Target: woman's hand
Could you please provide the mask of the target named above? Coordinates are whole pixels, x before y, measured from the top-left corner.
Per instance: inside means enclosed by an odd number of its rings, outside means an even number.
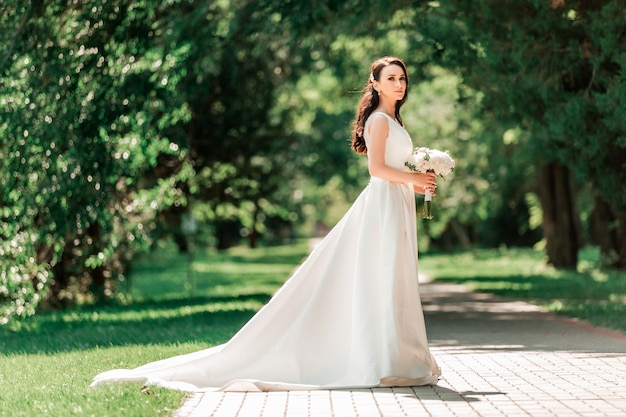
[[[414,173],[415,179],[412,183],[415,192],[421,194],[425,194],[426,189],[429,189],[431,196],[434,196],[437,185],[437,175],[433,172],[429,172],[425,173]]]

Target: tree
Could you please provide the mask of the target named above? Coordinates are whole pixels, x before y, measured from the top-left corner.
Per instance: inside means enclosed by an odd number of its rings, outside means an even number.
[[[309,132],[300,134],[294,130],[296,103],[281,101],[306,73],[322,71],[330,61],[339,72],[354,62],[337,54],[330,46],[335,38],[350,28],[356,36],[372,31],[378,23],[371,11],[380,9],[391,12],[412,2],[395,2],[391,5],[383,1],[378,0],[363,3],[356,1],[345,2],[327,1],[312,3],[263,1],[259,2],[197,3],[192,16],[185,10],[170,16],[171,36],[166,40],[174,45],[189,44],[189,52],[186,58],[188,72],[178,87],[190,107],[192,118],[186,132],[198,175],[193,185],[194,201],[209,208],[201,211],[205,221],[213,223],[218,232],[218,247],[223,248],[236,241],[241,229],[253,246],[265,224],[260,219],[270,216],[289,221],[298,215],[298,209],[283,188],[290,185],[284,179],[296,180],[305,167],[315,167],[313,180],[323,182],[328,176],[324,169],[350,160],[348,148],[338,152],[339,139],[332,143],[319,141],[319,132],[330,133],[325,128],[309,126]],[[315,116],[320,124],[327,117],[342,126],[339,116],[351,119],[353,110],[347,115],[344,108],[337,106],[330,115],[320,111]],[[312,155],[325,157],[314,162]],[[332,137],[338,137],[336,127]]]
[[[55,305],[72,304],[74,296],[110,295],[136,249],[146,248],[157,231],[159,219],[177,218],[190,195],[198,201],[209,201],[213,219],[246,224],[253,243],[263,226],[263,212],[290,219],[290,205],[271,198],[286,194],[279,189],[304,158],[285,126],[289,126],[288,109],[275,106],[276,90],[303,68],[312,68],[311,46],[320,37],[318,30],[335,21],[358,2],[323,2],[313,5],[308,3],[171,1],[147,2],[116,0],[96,4],[82,1],[14,2],[0,4],[2,29],[0,50],[2,139],[0,145],[2,247],[0,298],[5,322],[8,316],[31,314],[42,295]],[[358,15],[369,14],[368,5],[386,7],[383,1],[360,5]]]
[[[576,188],[571,186],[573,179],[578,184],[590,183],[595,193],[610,206],[620,225],[624,225],[626,210],[626,195],[619,191],[626,179],[626,125],[616,117],[625,106],[623,58],[625,50],[624,11],[621,2],[612,0],[594,2],[576,1],[527,1],[518,2],[476,1],[444,2],[439,11],[433,11],[430,22],[448,21],[441,27],[425,24],[425,30],[437,41],[441,64],[456,68],[462,73],[464,83],[483,94],[482,107],[503,123],[517,126],[527,133],[518,151],[537,165],[537,191],[543,207],[549,262],[558,267],[575,267],[577,259],[575,254],[581,242],[578,212],[574,204]],[[616,265],[624,265],[624,238],[614,250],[621,254]],[[561,223],[562,217],[570,220]]]
[[[121,279],[133,251],[149,242],[154,216],[165,207],[184,203],[184,196],[176,185],[191,173],[184,150],[168,138],[169,133],[188,117],[185,105],[174,97],[175,83],[163,69],[175,65],[176,55],[166,55],[158,43],[153,42],[153,19],[160,11],[159,5],[141,6],[134,2],[120,0],[93,5],[89,2],[15,2],[4,7],[2,33],[7,38],[1,53],[0,123],[3,133],[0,145],[2,248],[3,255],[0,271],[0,301],[3,305],[1,320],[6,322],[9,315],[30,315],[44,294],[51,304],[71,304],[76,293],[104,295],[112,290],[116,279]],[[152,176],[160,166],[161,175]]]

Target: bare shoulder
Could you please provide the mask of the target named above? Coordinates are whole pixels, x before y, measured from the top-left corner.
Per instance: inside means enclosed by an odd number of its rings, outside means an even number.
[[[369,116],[368,124],[369,130],[371,135],[375,137],[380,136],[386,137],[388,133],[389,129],[389,122],[386,116],[380,112],[376,112]]]
[[[379,111],[375,111],[377,112],[373,112],[369,117],[369,120],[370,124],[374,124],[374,123],[378,124],[382,123],[386,125],[388,125],[388,123],[387,116],[383,113]]]

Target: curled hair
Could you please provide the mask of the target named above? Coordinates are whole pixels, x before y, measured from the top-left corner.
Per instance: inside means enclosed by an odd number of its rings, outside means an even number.
[[[364,137],[364,129],[366,121],[373,112],[379,106],[379,97],[378,92],[374,89],[373,82],[380,80],[380,74],[383,68],[390,65],[398,65],[403,69],[407,85],[407,89],[403,98],[396,102],[395,111],[395,117],[401,125],[403,124],[400,115],[400,109],[406,100],[407,96],[409,82],[408,81],[408,74],[406,66],[402,60],[395,57],[387,56],[374,61],[371,66],[369,78],[363,90],[363,94],[359,104],[356,117],[353,126],[353,130],[351,140],[351,147],[359,154],[367,154],[367,148]]]

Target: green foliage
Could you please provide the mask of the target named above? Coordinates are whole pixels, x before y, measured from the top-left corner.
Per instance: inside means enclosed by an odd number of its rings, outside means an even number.
[[[344,56],[335,47],[348,29],[356,36],[377,27],[370,10],[377,7],[392,10],[401,7],[402,3],[387,5],[384,1],[358,2],[325,1],[312,4],[297,2],[227,2],[229,7],[197,5],[196,15],[203,16],[203,9],[209,8],[210,22],[180,14],[181,23],[174,26],[186,28],[171,38],[176,44],[193,40],[187,62],[192,69],[179,86],[190,106],[193,117],[188,134],[199,175],[191,186],[195,191],[194,200],[204,207],[195,210],[203,222],[215,224],[220,247],[227,247],[224,236],[232,229],[250,237],[250,242],[269,225],[283,227],[303,217],[302,205],[293,199],[293,193],[302,193],[302,174],[321,185],[338,173],[347,183],[352,179],[345,175],[355,163],[347,145],[350,134],[348,126],[358,97],[346,94],[355,79],[361,84],[365,78],[345,70],[353,64],[354,54],[363,62],[362,51],[352,51],[351,56]],[[354,21],[359,21],[358,30],[353,30]],[[212,48],[202,47],[208,41]],[[341,102],[330,101],[339,96]]]
[[[463,223],[483,238],[484,243],[528,244],[539,238],[533,229],[527,212],[538,209],[527,205],[529,194],[538,194],[545,215],[543,222],[550,262],[570,266],[576,261],[571,255],[579,244],[578,210],[584,210],[581,217],[592,230],[588,234],[607,238],[592,241],[602,247],[604,253],[616,257],[615,266],[626,263],[626,204],[626,194],[620,191],[626,179],[626,131],[618,112],[624,105],[624,75],[623,66],[624,46],[624,11],[620,1],[604,0],[596,2],[574,1],[523,1],[519,2],[477,1],[433,2],[429,13],[417,14],[415,28],[433,42],[433,62],[458,73],[462,81],[460,102],[478,104],[482,133],[474,137],[486,140],[489,169],[480,169],[483,178],[489,182],[489,207],[478,205],[487,234],[481,233],[476,223]],[[575,191],[570,191],[563,181],[558,188],[551,187],[554,171],[546,171],[545,166],[566,166],[563,171],[568,177],[570,172],[575,176]],[[566,194],[582,203],[581,209],[570,203],[558,209],[561,219],[572,218],[572,223],[558,222],[553,214],[557,201],[567,201]]]
[[[517,154],[527,155],[537,164],[556,160],[571,168],[581,182],[589,181],[597,192],[623,217],[626,213],[626,195],[618,191],[626,179],[626,129],[620,111],[625,105],[623,59],[626,53],[623,27],[625,20],[623,6],[619,0],[607,0],[596,2],[524,1],[520,2],[476,1],[442,2],[436,22],[447,21],[443,28],[427,24],[424,30],[445,46],[441,63],[461,70],[464,83],[483,94],[482,104],[487,116],[495,117],[501,124],[509,124],[525,133],[521,138]]]
[[[135,250],[147,247],[153,235],[163,233],[156,216],[175,229],[180,213],[190,194],[207,208],[195,210],[218,227],[221,221],[239,224],[252,236],[265,230],[265,219],[279,219],[285,224],[300,215],[283,186],[299,166],[297,144],[288,130],[287,109],[274,106],[276,89],[300,69],[312,66],[307,50],[299,47],[300,38],[330,19],[339,5],[331,2],[314,7],[270,2],[143,2],[119,0],[93,6],[90,2],[14,2],[3,7],[2,84],[2,171],[3,242],[19,243],[18,252],[28,260],[4,258],[1,297],[7,313],[30,311],[38,296],[30,286],[48,296],[50,304],[76,303],[76,296],[89,297],[93,285],[100,295],[110,294]],[[195,177],[191,161],[200,175]]]
[[[4,6],[13,19],[3,23],[14,30],[3,31],[9,46],[3,49],[0,86],[0,123],[3,133],[0,149],[0,170],[3,186],[0,192],[3,251],[0,280],[1,321],[6,322],[9,316],[31,314],[50,284],[53,296],[51,302],[71,302],[76,293],[87,294],[92,284],[101,291],[112,291],[112,281],[105,286],[106,278],[121,278],[129,256],[149,241],[152,218],[163,208],[186,202],[176,184],[193,173],[185,162],[186,153],[166,135],[180,123],[188,120],[188,109],[173,97],[176,86],[157,63],[175,64],[176,57],[151,40],[157,6],[135,7],[127,2],[111,2],[91,7],[84,3],[55,2],[44,7],[36,1]],[[143,180],[166,159],[169,171],[157,174],[157,179]]]
[[[294,225],[333,224],[368,181],[365,159],[351,153],[348,144],[353,116],[370,61],[385,54],[404,57],[411,73],[411,98],[402,112],[408,129],[417,143],[448,150],[458,161],[454,177],[441,182],[434,205],[437,220],[424,227],[440,246],[458,237],[484,244],[530,244],[538,240],[538,209],[531,180],[538,165],[556,159],[573,169],[581,184],[589,183],[616,212],[624,215],[624,119],[624,13],[618,0],[595,2],[449,2],[326,0],[317,2],[138,0],[36,2],[14,0],[0,4],[0,217],[0,319],[31,314],[42,299],[56,307],[111,297],[124,279],[131,257],[167,234],[179,234],[181,213],[191,210],[201,222],[201,242],[224,248],[247,236],[249,243],[278,241],[294,234]]]
[[[0,247],[0,256],[2,260],[0,272],[0,294],[1,306],[0,324],[6,324],[11,316],[23,317],[34,314],[36,306],[45,292],[49,278],[50,272],[45,265],[38,264],[35,260],[37,256],[34,249],[34,243],[27,233],[21,232],[9,237],[10,230],[5,229]]]
[[[455,229],[457,234],[468,228],[474,243],[487,245],[508,244],[532,244],[539,240],[538,230],[530,227],[525,195],[533,189],[527,178],[533,173],[532,161],[520,149],[520,141],[528,136],[511,122],[503,123],[481,109],[484,94],[462,83],[463,79],[457,70],[446,69],[436,64],[446,62],[439,48],[444,48],[432,31],[436,28],[451,27],[451,22],[433,5],[421,4],[404,7],[394,2],[398,9],[389,14],[389,19],[379,21],[367,37],[357,31],[339,34],[330,44],[330,53],[318,53],[317,72],[302,76],[281,102],[292,104],[296,116],[294,126],[296,133],[305,139],[302,150],[307,156],[302,167],[307,176],[320,184],[339,183],[345,192],[345,201],[350,202],[363,187],[368,179],[365,160],[346,150],[356,102],[367,75],[368,64],[376,57],[388,54],[403,57],[408,64],[411,84],[409,100],[403,109],[403,119],[416,144],[449,150],[457,161],[457,169],[449,179],[440,181],[435,203],[436,221],[423,225],[423,233],[434,239],[432,243],[443,246],[445,241],[458,240],[458,236],[452,236],[451,221],[459,221],[464,227]],[[328,194],[337,187],[328,187],[327,192],[319,188],[313,193],[304,187],[306,204],[314,207],[320,218],[331,224],[335,216],[327,217],[329,201],[339,201],[338,196]],[[467,53],[463,48],[454,53]],[[506,133],[510,142],[503,140]]]

